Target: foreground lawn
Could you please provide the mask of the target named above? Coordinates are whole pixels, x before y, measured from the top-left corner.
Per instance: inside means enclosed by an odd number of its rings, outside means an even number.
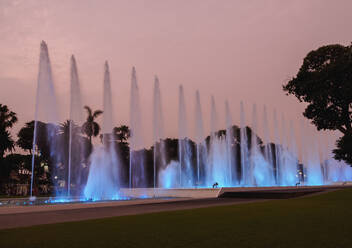
[[[122,248],[135,247],[203,247],[219,248],[228,247],[292,247],[296,248],[309,247],[331,247],[335,248],[352,247],[352,189],[348,189],[305,198],[284,200],[278,200],[258,203],[169,212],[131,216],[127,216],[78,222],[37,226],[33,227],[5,230],[0,231],[0,248],[27,247],[49,247],[53,248],[58,247],[105,247],[118,247]]]

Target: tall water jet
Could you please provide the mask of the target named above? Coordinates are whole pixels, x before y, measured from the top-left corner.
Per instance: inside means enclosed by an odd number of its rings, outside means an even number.
[[[214,96],[211,96],[211,103],[210,130],[210,142],[209,147],[210,145],[209,152],[209,157],[207,165],[207,175],[206,173],[207,180],[210,185],[214,183],[213,179],[214,180],[219,183],[218,181],[220,181],[218,177],[217,180],[214,174],[216,158],[214,157],[218,151],[218,150],[215,143],[217,138],[216,132],[218,131],[217,122],[217,114]]]
[[[208,165],[207,174],[208,185],[210,186],[217,182],[219,186],[228,186],[229,184],[228,150],[226,137],[223,132],[218,132],[218,118],[215,101],[214,97],[212,95],[211,102],[211,117],[210,121],[211,127],[209,155],[209,161]]]
[[[318,152],[318,148],[314,138],[312,136],[312,132],[308,127],[308,122],[305,129],[305,136],[306,147],[310,147],[310,152],[306,154],[306,166],[307,184],[310,185],[322,185],[323,183],[323,177],[322,172],[319,155]]]
[[[199,186],[200,182],[200,170],[201,164],[204,164],[205,160],[204,156],[206,153],[206,148],[204,142],[204,133],[203,120],[201,104],[199,91],[197,89],[196,93],[196,97],[195,118],[195,131],[197,150],[197,183]]]
[[[293,122],[291,120],[290,122],[290,130],[287,149],[285,151],[285,162],[284,169],[285,167],[284,174],[284,181],[285,185],[292,186],[298,183],[299,183],[298,166],[299,162],[296,142],[296,138],[294,130]]]
[[[129,187],[146,187],[145,169],[144,146],[144,142],[142,130],[142,123],[141,112],[139,91],[135,67],[133,67],[131,77],[131,86],[130,109],[130,127],[131,131],[130,144],[129,172]]]
[[[248,164],[249,159],[248,146],[248,141],[246,124],[244,106],[242,100],[240,103],[240,142],[241,162],[241,184],[242,186],[249,185],[249,180],[248,182],[249,176]]]
[[[306,130],[306,122],[303,120],[301,120],[301,131],[300,129],[301,135],[301,159],[302,163],[304,166],[303,176],[302,178],[304,182],[304,184],[308,184],[307,172],[308,158],[308,154],[307,150],[309,146],[307,143]]]
[[[187,136],[187,125],[186,108],[183,89],[183,85],[179,85],[179,123],[178,121],[179,128],[179,138],[178,142],[179,156],[179,185],[180,187],[193,185],[193,173],[191,169],[190,159],[191,157],[189,143]]]
[[[103,120],[102,131],[103,135],[107,134],[111,134],[113,129],[113,117],[112,104],[111,83],[109,66],[107,60],[104,65],[104,71],[103,92],[103,109],[104,113],[103,116]]]
[[[281,114],[281,143],[282,145],[286,150],[287,146],[287,142],[286,127],[286,123],[284,114]]]
[[[159,160],[159,168],[165,169],[166,163],[165,153],[164,134],[164,125],[163,120],[162,107],[161,94],[159,84],[159,80],[157,76],[155,76],[154,84],[153,111],[153,135],[154,147],[153,158],[154,156],[153,163],[153,167],[154,171],[153,182],[154,188],[157,187],[156,174],[157,176],[156,164]]]
[[[323,143],[325,143],[324,158],[323,164],[324,168],[324,183],[326,184],[331,182],[330,179],[329,160],[333,157],[331,153],[331,140],[330,142],[331,136],[330,139],[328,137],[327,140]]]
[[[78,127],[83,124],[83,116],[82,111],[83,109],[79,78],[76,61],[74,55],[71,56],[70,83],[70,111],[69,132],[68,171],[67,188],[68,186],[67,195],[70,196],[71,194],[71,170],[73,159],[75,163],[75,183],[76,187],[80,186],[81,172],[81,165],[83,158],[83,149],[84,149],[82,141],[80,138],[80,135],[78,135]]]
[[[275,166],[273,174],[275,179],[275,183],[279,186],[281,183],[280,177],[281,165],[281,150],[280,139],[278,123],[277,114],[276,110],[274,108],[273,115],[273,125],[274,133],[275,151],[275,161],[274,166]]]
[[[272,148],[270,144],[270,132],[268,123],[267,112],[266,106],[264,104],[263,113],[263,135],[264,149],[264,153],[266,161],[270,164],[271,167],[273,167],[273,159]]]
[[[279,161],[280,159],[280,171],[279,169],[280,177],[280,186],[287,186],[284,179],[285,175],[286,163],[286,159],[287,151],[286,153],[287,148],[286,131],[286,125],[285,118],[283,114],[281,114],[281,127],[280,140],[281,146]]]
[[[261,168],[260,173],[261,175],[265,175],[265,180],[261,180],[262,182],[262,186],[264,183],[264,186],[273,185],[275,180],[274,173],[273,156],[272,149],[270,141],[270,135],[268,122],[266,106],[264,104],[263,113],[263,132],[264,152],[264,158],[260,152],[259,154],[260,158],[258,159],[262,159],[265,162],[259,163],[261,164],[256,167],[260,166]]]
[[[109,156],[108,157],[109,161],[107,161],[110,165],[111,178],[113,183],[109,186],[115,191],[113,195],[117,195],[119,184],[118,180],[120,176],[118,173],[121,168],[119,159],[117,155],[114,142],[115,142],[116,138],[113,132],[113,124],[114,122],[112,98],[111,82],[109,66],[107,60],[105,63],[104,79],[104,83],[103,88],[104,86],[103,97],[103,123],[102,127],[103,139],[103,145]]]
[[[251,145],[250,166],[250,185],[261,186],[269,186],[271,183],[271,178],[270,167],[266,160],[264,158],[261,152],[261,148],[259,142],[257,134],[257,129],[258,123],[256,106],[255,104],[253,105],[252,120]]]
[[[218,131],[218,127],[217,123],[218,119],[216,107],[215,102],[214,96],[211,96],[211,118],[210,122],[211,132],[211,136],[215,136],[216,131]]]
[[[259,153],[258,147],[257,132],[257,117],[256,106],[257,105],[253,104],[252,115],[251,138],[250,154],[249,169],[249,184],[252,186],[256,185],[255,177],[254,172],[255,165],[256,159]]]
[[[49,56],[47,44],[43,40],[40,47],[39,69],[37,85],[36,98],[35,110],[34,127],[33,142],[32,147],[32,165],[31,174],[30,197],[33,198],[33,191],[35,159],[36,153],[37,143],[37,139],[38,131],[42,131],[46,133],[47,137],[47,141],[49,144],[50,155],[52,158],[54,163],[56,163],[59,151],[55,152],[54,150],[57,142],[56,138],[57,126],[58,115],[56,98],[52,74],[51,64]],[[43,128],[47,130],[39,130],[38,121],[46,122],[49,124]]]
[[[235,150],[233,149],[234,145],[234,136],[232,124],[232,117],[228,101],[226,99],[225,104],[226,125],[226,139],[227,151],[228,169],[229,173],[228,178],[228,185],[232,185],[233,183],[233,178],[235,178],[237,182],[237,172],[238,171],[231,169],[233,168],[233,164],[236,164],[234,160],[235,160]]]
[[[81,91],[80,87],[80,83],[77,66],[76,60],[73,54],[71,57],[70,84],[70,119],[78,123],[79,125],[82,121],[83,123],[83,119],[82,108],[83,110]]]
[[[333,139],[331,135],[327,140],[326,142],[325,159],[324,163],[325,169],[325,174],[324,183],[330,183],[338,181],[339,177],[338,172],[339,170],[337,164],[338,166],[338,162],[333,158],[332,150],[333,146],[335,140],[331,140]]]
[[[102,139],[102,145],[96,145],[90,157],[90,168],[86,186],[84,190],[84,194],[87,199],[101,200],[108,199],[118,199],[119,183],[119,160],[115,148],[115,138],[113,132],[113,109],[112,105],[111,82],[108,63],[106,60],[104,68],[103,95],[103,112]]]
[[[287,140],[286,129],[286,124],[285,119],[283,113],[282,115],[282,119],[281,126],[282,124],[281,133],[281,142],[282,144],[278,159],[280,160],[280,165],[279,169],[280,177],[280,185],[283,186],[292,186],[296,184],[297,182],[297,178],[298,160],[297,155],[290,151],[289,146],[289,141]],[[293,134],[289,136],[290,139],[294,139],[294,134]],[[291,132],[292,134],[293,132],[293,128]]]
[[[297,148],[296,137],[294,129],[293,121],[291,120],[289,125],[290,129],[289,144],[289,150],[291,153],[293,155],[298,159],[298,154]],[[297,163],[298,161],[297,159]]]
[[[282,113],[281,118],[281,132],[278,131],[278,137],[279,135],[278,141],[279,142],[275,144],[280,144],[277,151],[277,156],[276,158],[278,167],[277,168],[277,181],[279,186],[285,186],[284,174],[285,172],[285,163],[287,145],[286,142],[286,132],[284,115]],[[278,122],[276,118],[276,113],[274,114],[275,122]],[[274,124],[278,126],[278,123]]]

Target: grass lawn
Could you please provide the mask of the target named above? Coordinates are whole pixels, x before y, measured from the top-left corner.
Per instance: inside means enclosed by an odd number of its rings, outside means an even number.
[[[212,248],[235,247],[269,247],[292,247],[296,248],[309,247],[331,247],[335,248],[352,247],[352,188],[299,199],[275,200],[266,202],[188,210],[130,216],[57,224],[46,225],[6,230],[0,230],[0,248],[6,248],[23,247],[27,248],[34,247],[71,247],[87,247],[118,247],[122,248],[135,247],[193,247]]]

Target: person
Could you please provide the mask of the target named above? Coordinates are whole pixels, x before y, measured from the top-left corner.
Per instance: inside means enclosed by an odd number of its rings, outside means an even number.
[[[213,188],[217,188],[219,184],[216,182],[213,184]]]

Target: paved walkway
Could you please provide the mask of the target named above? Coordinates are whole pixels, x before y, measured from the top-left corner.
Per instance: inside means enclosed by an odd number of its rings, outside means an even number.
[[[310,193],[318,192],[323,193],[328,191],[351,187],[351,185],[337,186],[333,186],[309,187],[297,187],[247,188],[223,188],[221,195],[226,191],[230,198],[203,198],[199,199],[189,198],[182,198],[162,199],[158,198],[140,199],[128,201],[119,201],[92,203],[58,204],[54,205],[22,206],[18,206],[0,207],[0,229],[23,227],[36,225],[95,219],[119,216],[132,215],[168,211],[208,207],[215,206],[241,204],[251,202],[264,201],[269,200],[260,198],[277,198],[272,196],[273,193],[289,193],[292,197],[303,196],[295,194],[298,192],[311,191]],[[263,197],[269,193],[271,197]],[[243,197],[247,197],[245,200]],[[261,197],[258,196],[260,193]]]
[[[21,212],[20,209],[13,211],[7,210],[7,214],[3,211],[0,215],[0,229],[12,228],[55,223],[93,219],[105,218],[109,217],[131,215],[168,211],[207,207],[214,206],[239,204],[264,200],[251,199],[219,198],[208,198],[204,199],[182,199],[160,200],[147,200],[136,202],[132,201],[128,202],[115,202],[115,205],[111,203],[81,204],[73,204],[61,205],[61,208],[55,209],[48,206],[47,207],[46,211],[44,206],[35,206],[23,207]],[[70,205],[75,205],[74,208],[70,208]],[[23,208],[27,208],[27,211],[23,211]]]

